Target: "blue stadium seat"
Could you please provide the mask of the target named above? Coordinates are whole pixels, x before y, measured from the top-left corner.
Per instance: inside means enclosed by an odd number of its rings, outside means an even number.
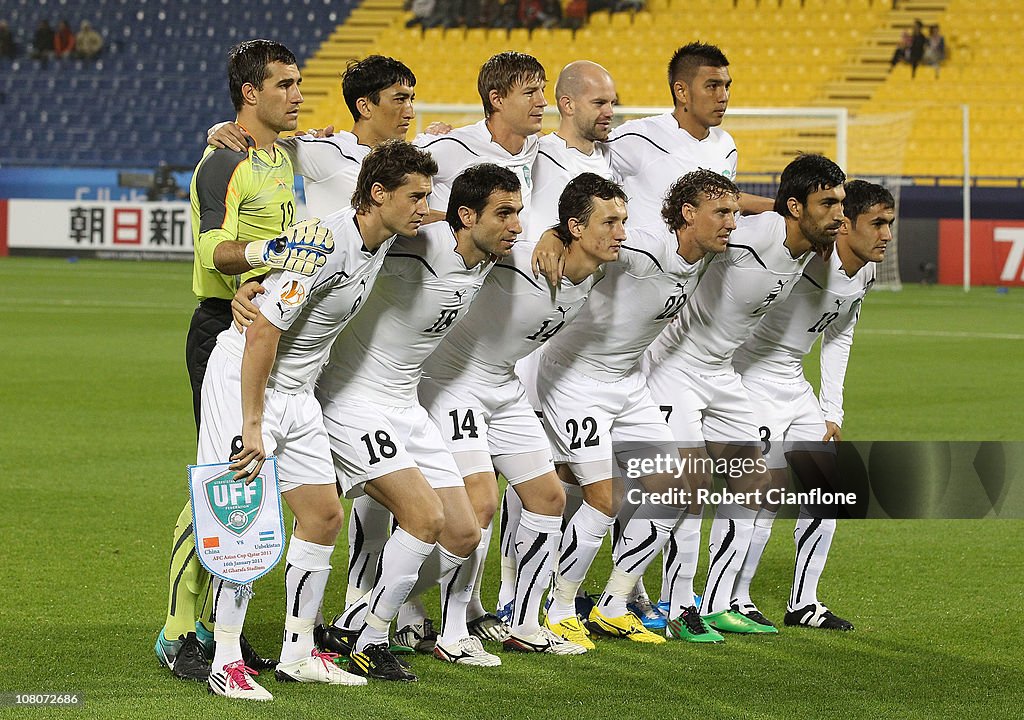
[[[233,114],[223,74],[228,47],[246,37],[270,35],[284,40],[303,62],[351,10],[353,3],[322,0],[253,0],[245,25],[239,25],[238,3],[204,0],[63,0],[52,8],[76,22],[88,18],[107,40],[103,56],[97,61],[50,62],[47,67],[24,56],[3,67],[0,88],[7,100],[4,122],[0,128],[0,162],[52,165],[151,167],[159,158],[175,164],[192,165],[198,159],[208,125]],[[10,22],[23,46],[29,43],[41,9],[35,0],[8,0],[0,14]]]

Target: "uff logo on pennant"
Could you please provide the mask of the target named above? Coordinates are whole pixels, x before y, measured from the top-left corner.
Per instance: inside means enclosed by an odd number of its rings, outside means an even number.
[[[264,476],[260,475],[247,485],[244,481],[235,480],[235,472],[228,471],[204,482],[205,495],[212,513],[225,529],[239,536],[245,533],[252,525],[263,504],[264,495]]]
[[[285,538],[275,458],[268,458],[260,475],[248,484],[236,478],[228,463],[188,466],[189,488],[192,505],[194,532],[197,539],[197,556],[204,568],[217,577],[240,584],[246,584],[269,572],[283,556]]]

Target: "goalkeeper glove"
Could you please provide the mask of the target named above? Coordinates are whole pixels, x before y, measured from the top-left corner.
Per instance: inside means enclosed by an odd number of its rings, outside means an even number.
[[[326,263],[327,257],[334,249],[334,242],[331,230],[320,224],[319,218],[312,219],[293,225],[280,236],[269,241],[255,241],[247,244],[245,250],[245,258],[253,268],[267,267],[286,270],[309,276],[313,274]]]

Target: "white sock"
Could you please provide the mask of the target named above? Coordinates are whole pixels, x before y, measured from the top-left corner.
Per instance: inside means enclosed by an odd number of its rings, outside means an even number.
[[[211,667],[212,671],[221,672],[224,666],[242,659],[240,640],[249,598],[252,594],[251,588],[218,578],[213,576],[214,616],[215,623],[214,636],[216,650]]]
[[[467,626],[467,608],[470,602],[477,569],[474,565],[475,551],[467,557],[458,556],[439,545],[442,555],[442,576],[440,580],[441,598],[441,631],[438,639],[445,644],[451,645],[470,635]]]
[[[638,507],[632,518],[622,528],[613,550],[613,573],[598,603],[601,612],[610,617],[620,617],[627,613],[626,603],[635,591],[637,583],[651,562],[666,544],[676,523],[675,518],[667,519],[653,516],[664,513],[664,508],[648,504]],[[627,586],[621,585],[627,577],[632,582]]]
[[[736,581],[732,602],[742,609],[752,609],[757,606],[751,601],[750,588],[771,533],[772,525],[777,513],[763,508],[758,511],[755,519],[749,547]]]
[[[498,596],[498,606],[503,607],[514,599],[515,595],[516,565],[515,541],[523,510],[522,502],[512,485],[508,485],[504,494],[501,507],[500,532],[501,566],[501,580]]]
[[[365,623],[365,616],[369,606],[371,592],[368,592],[360,598],[349,604],[346,608],[343,613],[338,616],[333,624],[337,627],[345,629],[358,631]]]
[[[416,581],[420,567],[435,547],[435,543],[423,542],[400,527],[395,529],[384,547],[381,560],[381,575],[371,594],[369,606],[365,619],[366,624],[357,641],[356,650],[360,651],[370,644],[387,644],[389,627]]]
[[[517,574],[515,582],[515,610],[511,625],[513,631],[519,636],[530,636],[540,631],[538,620],[540,606],[543,594],[549,582],[560,536],[562,516],[542,515],[523,509],[515,542]]]
[[[554,600],[547,614],[551,622],[560,622],[575,615],[575,596],[601,546],[605,535],[614,522],[614,518],[606,515],[584,502],[563,532],[559,548],[558,571],[555,576]]]
[[[788,610],[796,610],[809,604],[818,602],[817,593],[818,583],[823,572],[836,527],[836,519],[816,519],[801,509],[794,532],[794,538],[796,545],[796,558],[793,585],[790,597]]]
[[[346,607],[351,606],[371,590],[377,579],[381,553],[388,538],[391,522],[391,514],[385,507],[366,495],[362,495],[353,500],[348,527],[349,562],[347,580]]]
[[[400,606],[396,620],[396,627],[400,629],[410,625],[423,624],[426,618],[426,611],[424,606],[420,597],[412,597],[411,592],[408,600]]]
[[[493,518],[486,528],[481,528],[481,539],[474,553],[473,565],[476,570],[470,601],[467,607],[467,619],[476,619],[486,614],[486,610],[481,600],[481,590],[483,583],[486,557],[489,549],[493,528]]]
[[[712,527],[709,545],[710,559],[709,571],[701,606],[701,615],[707,615],[730,609],[730,604],[737,577],[748,549],[757,511],[737,504],[723,504],[718,505]]]
[[[314,646],[313,631],[318,610],[323,598],[331,568],[330,560],[334,545],[321,545],[299,539],[293,535],[289,543],[286,559],[285,579],[286,589],[286,611],[281,662],[288,662],[309,657]]]
[[[686,513],[676,525],[663,552],[663,578],[660,601],[670,604],[669,616],[676,619],[684,609],[693,606],[694,590],[694,582],[699,560],[703,506],[697,514]]]

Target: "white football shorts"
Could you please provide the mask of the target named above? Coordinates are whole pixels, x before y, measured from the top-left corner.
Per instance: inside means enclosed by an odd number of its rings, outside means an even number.
[[[637,368],[620,380],[613,382],[597,380],[560,364],[542,354],[537,375],[537,389],[542,408],[544,424],[556,456],[564,457],[580,484],[584,485],[613,478],[615,459],[623,468],[638,460],[656,455],[677,457],[678,453],[672,433],[652,397],[643,374]]]
[[[277,456],[279,486],[282,493],[306,484],[335,484],[335,474],[331,459],[331,450],[320,407],[311,390],[292,394],[269,388],[265,392],[262,432],[265,454]],[[201,403],[201,425],[199,435],[197,460],[199,464],[227,462],[240,446],[242,422],[241,391],[241,359],[218,344],[211,353],[203,383]]]
[[[403,469],[418,468],[433,489],[464,486],[462,476],[438,429],[422,406],[416,405],[406,407],[388,406],[351,397],[331,398],[320,397],[324,418],[338,480],[347,498],[363,494],[362,484]]]
[[[823,452],[835,452],[835,443],[820,443],[827,431],[824,417],[812,388],[805,380],[779,382],[760,377],[742,377],[742,383],[748,392],[759,427],[762,450],[770,468],[782,468],[787,466],[785,452],[795,443],[800,443],[800,448],[805,450],[813,448]]]
[[[419,387],[420,400],[439,429],[463,476],[490,471],[495,468],[513,485],[554,471],[551,448],[547,435],[534,409],[528,400],[524,385],[515,377],[492,387],[478,383],[438,381],[430,378],[422,378]]]
[[[738,374],[731,369],[723,373],[705,375],[676,364],[658,364],[648,354],[644,363],[651,393],[671,429],[673,435],[681,447],[699,447],[706,441],[722,443],[752,443],[759,440],[759,426],[753,412],[751,402]]]

